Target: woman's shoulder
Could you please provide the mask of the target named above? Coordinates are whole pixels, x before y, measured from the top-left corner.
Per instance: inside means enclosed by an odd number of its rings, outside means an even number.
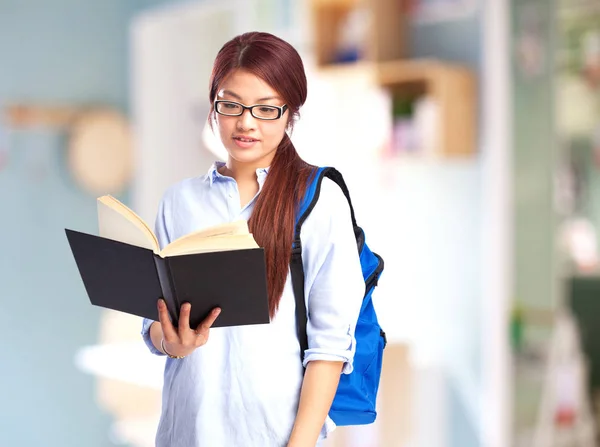
[[[320,208],[325,212],[339,211],[343,211],[350,208],[349,207],[348,201],[339,185],[333,180],[325,176],[322,181],[318,200],[314,208]]]
[[[333,180],[325,176],[322,181],[319,199],[318,198],[318,203],[321,202],[330,204],[341,203],[347,203],[347,200],[340,186]]]
[[[306,223],[311,222],[319,226],[327,221],[337,220],[341,217],[343,219],[350,216],[350,209],[348,201],[339,185],[334,181],[326,177],[322,181],[318,199],[313,209],[307,218]]]

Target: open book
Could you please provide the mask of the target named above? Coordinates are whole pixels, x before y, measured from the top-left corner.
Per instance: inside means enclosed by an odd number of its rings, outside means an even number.
[[[264,249],[260,248],[249,232],[247,222],[243,220],[202,229],[178,238],[161,249],[156,236],[147,224],[132,210],[112,196],[101,196],[97,201],[99,236],[66,229],[67,237],[80,274],[90,300],[95,305],[144,317],[158,321],[157,300],[164,297],[173,324],[177,323],[181,304],[191,302],[190,327],[195,328],[215,306],[223,310],[212,327],[269,323]]]
[[[249,232],[247,222],[242,220],[211,227],[197,231],[181,237],[170,243],[161,250],[156,236],[147,224],[132,210],[112,196],[107,195],[97,198],[99,235],[106,238],[149,249],[159,256],[164,258],[168,256],[228,250],[259,248],[252,236]]]

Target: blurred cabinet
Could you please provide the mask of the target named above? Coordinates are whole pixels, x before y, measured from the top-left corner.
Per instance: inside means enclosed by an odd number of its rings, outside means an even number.
[[[340,74],[349,73],[353,70],[371,70],[374,81],[389,91],[392,96],[410,100],[426,97],[432,100],[435,105],[437,117],[434,150],[439,157],[469,156],[476,152],[477,138],[477,83],[474,73],[466,67],[439,60],[417,60],[408,58],[408,16],[403,0],[311,0],[311,15],[313,23],[313,42],[316,64],[321,70],[332,71],[340,70]]]
[[[477,117],[477,82],[472,71],[462,66],[433,60],[423,60],[406,59],[377,63],[360,61],[355,63],[324,66],[320,71],[330,79],[336,76],[366,79],[386,90],[392,98],[397,97],[417,99],[424,97],[430,98],[436,106],[436,130],[434,150],[439,158],[466,157],[473,155],[476,151],[478,122]]]
[[[432,99],[437,106],[438,114],[438,136],[435,143],[435,152],[444,157],[465,156],[475,153],[477,143],[476,84],[475,77],[471,71],[464,67],[433,60],[429,61],[421,60],[396,60],[377,64],[377,78],[380,85],[389,89],[392,94],[417,97],[426,96]]]
[[[402,0],[311,0],[314,40],[317,63],[320,66],[335,64],[338,57],[336,53],[340,45],[340,40],[348,26],[353,26],[352,32],[358,32],[365,38],[357,37],[360,42],[359,58],[374,62],[395,60],[406,56],[407,48],[406,30],[407,26],[407,16],[403,13]]]

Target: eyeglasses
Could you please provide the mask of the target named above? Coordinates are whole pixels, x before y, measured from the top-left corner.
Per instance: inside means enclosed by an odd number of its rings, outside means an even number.
[[[255,118],[263,120],[275,120],[280,118],[287,109],[288,105],[279,106],[265,105],[259,104],[251,106],[246,106],[240,103],[231,101],[217,100],[214,103],[215,111],[221,115],[230,116],[241,116],[246,109],[250,111],[251,115]]]

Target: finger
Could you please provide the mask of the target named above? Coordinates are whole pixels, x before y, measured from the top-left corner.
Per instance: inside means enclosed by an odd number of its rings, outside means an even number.
[[[196,329],[196,333],[199,335],[204,335],[206,336],[208,331],[215,321],[221,312],[221,308],[214,308],[211,312],[198,326]]]
[[[168,312],[167,307],[163,299],[159,299],[158,304],[159,320],[162,328],[164,339],[168,341],[175,341],[177,338],[177,333],[170,319]]]
[[[179,335],[181,336],[186,333],[190,331],[189,321],[191,308],[191,303],[185,303],[181,305],[178,325],[179,327]]]

